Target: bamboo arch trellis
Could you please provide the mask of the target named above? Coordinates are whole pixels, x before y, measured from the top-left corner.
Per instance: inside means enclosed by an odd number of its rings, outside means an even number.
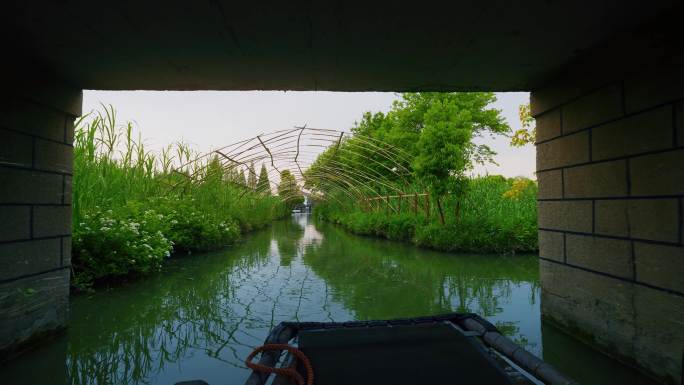
[[[262,164],[266,167],[271,192],[276,191],[282,172],[287,169],[291,172],[298,186],[304,193],[319,199],[340,201],[341,196],[360,203],[367,208],[372,208],[373,202],[385,199],[388,211],[400,212],[402,197],[425,196],[422,188],[414,183],[408,166],[410,157],[404,151],[378,139],[337,130],[314,128],[303,126],[259,135],[229,144],[198,156],[176,167],[174,171],[187,177],[177,184],[202,182],[213,172],[249,174],[251,164],[258,170]],[[326,150],[330,150],[325,164],[317,164],[312,168],[318,156]],[[391,207],[390,198],[399,198],[398,207]],[[243,185],[245,193],[251,190],[249,186]],[[346,157],[342,162],[339,157]],[[415,203],[414,211],[418,210]],[[354,140],[347,140],[353,136]]]

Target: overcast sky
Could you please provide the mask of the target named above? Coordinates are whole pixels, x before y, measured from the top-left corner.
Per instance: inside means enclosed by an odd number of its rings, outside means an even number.
[[[84,91],[83,113],[99,108],[100,103],[111,104],[116,108],[118,122],[133,121],[150,148],[157,149],[181,139],[203,152],[263,133],[305,125],[309,127],[334,129],[348,131],[355,121],[359,120],[364,111],[388,111],[392,103],[398,96],[393,93],[294,92],[272,91],[183,91]],[[507,138],[500,137],[495,139],[485,138],[479,141],[488,144],[499,154],[495,157],[499,164],[476,168],[476,174],[500,174],[510,177],[523,175],[532,178],[535,165],[534,147],[511,148]],[[500,109],[513,129],[519,128],[518,106],[529,101],[529,93],[497,93],[498,100],[494,107]]]

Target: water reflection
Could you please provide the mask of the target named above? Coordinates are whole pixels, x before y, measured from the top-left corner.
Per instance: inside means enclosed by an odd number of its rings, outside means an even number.
[[[536,257],[459,256],[427,251],[391,242],[353,236],[327,224],[313,224],[305,214],[273,225],[270,229],[250,235],[243,244],[227,251],[175,259],[157,276],[89,296],[80,296],[72,299],[70,328],[68,334],[56,342],[65,345],[67,382],[73,384],[168,384],[182,380],[202,378],[213,385],[242,383],[247,374],[242,362],[253,347],[260,344],[273,326],[285,320],[337,321],[426,315],[455,311],[480,313],[536,354],[541,354],[541,328],[538,303],[539,285]],[[64,363],[64,350],[40,349],[0,369],[10,383],[54,383],[55,378],[27,369],[41,360]]]

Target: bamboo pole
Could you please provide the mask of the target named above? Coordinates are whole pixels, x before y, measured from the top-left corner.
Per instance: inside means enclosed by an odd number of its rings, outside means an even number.
[[[386,199],[386,195],[382,196],[377,196],[369,198],[367,199],[372,200],[384,200]],[[427,193],[416,193],[416,196],[420,197],[421,196],[425,196],[429,194]],[[389,195],[390,198],[397,198],[401,195]]]

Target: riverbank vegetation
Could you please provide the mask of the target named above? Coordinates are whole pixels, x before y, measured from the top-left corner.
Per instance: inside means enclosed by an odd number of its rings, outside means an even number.
[[[510,135],[510,128],[498,111],[490,106],[496,100],[493,93],[404,93],[388,113],[367,113],[352,129],[353,134],[321,154],[306,172],[307,187],[317,199],[316,214],[320,217],[340,224],[355,233],[413,242],[417,245],[451,251],[516,253],[536,250],[536,182],[525,178],[506,179],[500,176],[469,177],[474,165],[494,162],[495,151],[477,139],[486,135]],[[513,142],[518,146],[524,142],[523,138]]]
[[[207,251],[235,243],[242,233],[264,226],[288,213],[279,198],[271,195],[267,173],[262,172],[258,179],[252,165],[247,178],[234,169],[225,169],[215,157],[201,157],[184,143],[174,143],[157,153],[147,150],[140,136],[134,137],[132,122],[119,126],[113,107],[103,107],[102,111],[86,116],[76,123],[74,144],[72,285],[77,288],[87,288],[101,280],[147,273],[158,270],[165,259],[175,252]]]
[[[497,175],[468,179],[466,191],[458,201],[445,199],[442,203],[444,214],[444,225],[440,221],[435,198],[430,198],[430,217],[426,213],[425,195],[418,198],[418,210],[414,209],[414,195],[403,196],[401,214],[394,211],[398,206],[398,197],[390,197],[391,207],[388,211],[385,199],[376,204],[374,208],[366,209],[340,204],[336,202],[319,202],[315,207],[315,214],[322,218],[339,224],[355,234],[375,236],[413,243],[419,246],[448,251],[487,253],[503,253],[532,252],[537,250],[536,199],[537,187],[533,181],[522,178],[505,178]]]

